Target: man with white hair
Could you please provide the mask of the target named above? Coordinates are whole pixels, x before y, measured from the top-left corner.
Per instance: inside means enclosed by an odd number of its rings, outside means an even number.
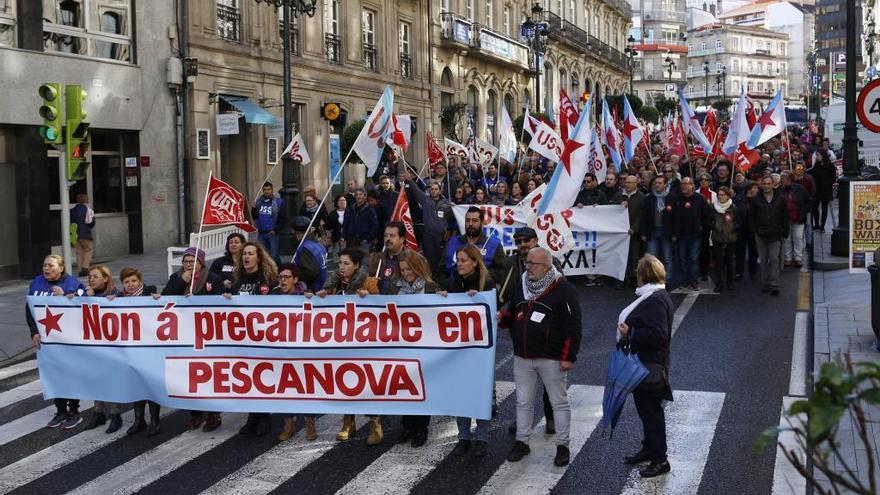
[[[552,256],[547,249],[536,247],[528,252],[525,263],[526,271],[516,285],[516,290],[507,309],[500,313],[500,326],[509,328],[514,350],[514,377],[517,401],[517,421],[516,440],[507,457],[508,462],[517,462],[530,453],[528,442],[532,432],[535,395],[538,377],[542,382],[553,407],[557,448],[554,462],[555,466],[565,466],[570,462],[569,442],[571,407],[567,392],[567,372],[572,369],[581,342],[581,313],[576,290],[553,265]]]

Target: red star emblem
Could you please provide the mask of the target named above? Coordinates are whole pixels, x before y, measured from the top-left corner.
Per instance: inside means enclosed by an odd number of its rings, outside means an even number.
[[[560,160],[563,164],[568,174],[571,175],[571,155],[578,149],[585,145],[577,141],[572,137],[566,144]]]
[[[535,120],[530,116],[528,116],[528,122],[529,128],[532,134],[537,131],[537,124]]]
[[[606,145],[610,148],[612,148],[616,149],[616,143],[614,139],[613,131],[609,128],[606,132]]]
[[[766,128],[768,126],[774,126],[776,125],[773,118],[774,111],[766,111],[762,113],[762,114],[758,122],[762,129]]]
[[[61,333],[62,331],[60,327],[59,321],[64,314],[52,314],[49,308],[47,306],[46,311],[44,318],[37,321],[44,326],[45,330],[46,337],[48,337],[51,331],[55,330]]]
[[[630,119],[625,119],[623,123],[623,134],[628,140],[632,141],[632,131],[638,128],[631,123]]]

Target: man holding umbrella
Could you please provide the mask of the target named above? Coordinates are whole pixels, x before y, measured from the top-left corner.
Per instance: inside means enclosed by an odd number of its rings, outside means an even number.
[[[532,430],[535,391],[539,376],[552,404],[555,423],[557,451],[554,460],[555,466],[566,466],[570,461],[569,440],[571,409],[567,391],[567,372],[573,367],[581,340],[581,313],[576,290],[554,266],[551,253],[543,248],[534,248],[528,252],[525,263],[526,271],[517,282],[508,310],[500,314],[500,326],[509,328],[514,350],[514,376],[517,400],[517,421],[516,440],[506,460],[516,463],[531,452],[528,443]]]

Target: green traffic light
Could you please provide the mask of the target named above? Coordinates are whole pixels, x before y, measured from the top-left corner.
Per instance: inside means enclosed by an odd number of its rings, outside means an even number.
[[[44,138],[49,141],[54,141],[58,138],[58,134],[55,128],[49,127],[42,127],[42,133]]]

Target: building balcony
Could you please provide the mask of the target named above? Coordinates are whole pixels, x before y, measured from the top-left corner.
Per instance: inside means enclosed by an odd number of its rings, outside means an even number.
[[[295,22],[291,22],[290,27],[290,48],[291,54],[296,56],[300,55],[300,50],[299,35],[298,24]],[[283,20],[279,20],[279,37],[280,43],[283,48]]]
[[[477,23],[473,23],[462,17],[452,13],[444,12],[441,16],[441,42],[448,46],[464,49],[468,55],[483,59],[491,62],[500,63],[519,69],[529,69],[529,47]]]
[[[412,59],[411,55],[404,53],[400,54],[400,74],[402,78],[408,79],[412,79],[413,75],[412,68]]]
[[[340,38],[337,34],[327,33],[325,35],[325,54],[326,58],[329,63],[338,64],[340,63]]]
[[[642,18],[645,23],[652,22],[660,22],[681,24],[685,24],[686,20],[686,16],[684,12],[671,11],[656,9],[650,9],[642,11]]]
[[[550,38],[581,52],[592,55],[611,64],[620,70],[628,72],[629,68],[625,54],[605,43],[568,21],[551,12],[547,17],[550,33]]]
[[[362,57],[365,69],[369,71],[376,72],[378,71],[377,55],[376,46],[373,44],[364,43],[362,47]]]
[[[241,13],[239,8],[221,4],[217,4],[217,32],[219,37],[225,41],[240,42]]]
[[[693,49],[688,51],[688,57],[697,57],[717,55],[724,54],[728,52],[723,46],[719,48],[714,47],[703,49]]]
[[[655,81],[662,82],[670,80],[670,73],[667,69],[641,70],[636,69],[633,74],[634,81]],[[672,73],[671,82],[680,82],[684,80],[684,72],[674,69]]]

